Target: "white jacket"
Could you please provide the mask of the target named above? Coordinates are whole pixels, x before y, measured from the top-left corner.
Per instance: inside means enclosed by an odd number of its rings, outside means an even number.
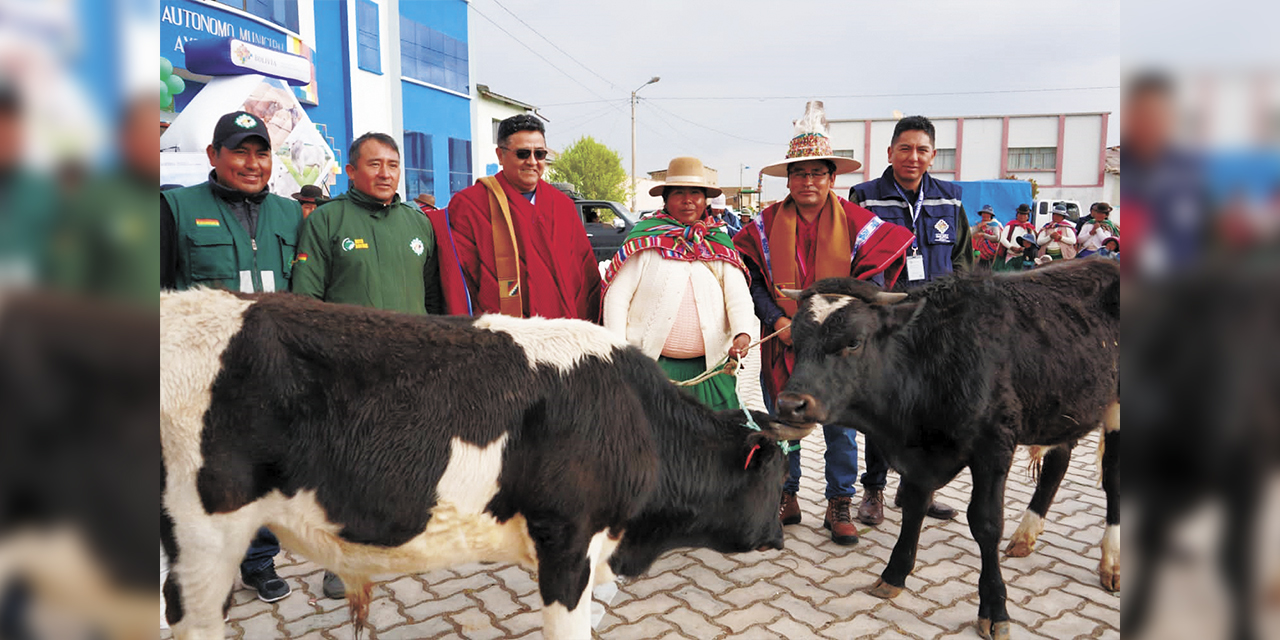
[[[654,359],[658,358],[673,326],[688,283],[691,279],[709,366],[726,357],[734,336],[746,333],[753,342],[759,338],[760,323],[755,314],[745,275],[738,269],[723,261],[689,262],[665,259],[655,250],[646,250],[631,256],[624,264],[608,288],[603,303],[603,325]],[[758,347],[749,351],[737,376],[736,386],[739,402],[748,409],[766,411],[760,381],[760,351]]]
[[[1084,224],[1080,230],[1079,239],[1081,250],[1085,250],[1096,251],[1102,247],[1102,243],[1108,238],[1114,236],[1108,228],[1098,224],[1094,220]]]

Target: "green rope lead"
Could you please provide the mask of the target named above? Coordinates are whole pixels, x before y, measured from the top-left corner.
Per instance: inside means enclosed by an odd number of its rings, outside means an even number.
[[[800,450],[801,446],[800,441],[796,441],[792,444],[787,441],[776,441],[785,456],[791,452]],[[762,431],[762,429],[755,421],[749,410],[744,407],[742,409],[746,417],[747,421],[745,426],[755,431]]]

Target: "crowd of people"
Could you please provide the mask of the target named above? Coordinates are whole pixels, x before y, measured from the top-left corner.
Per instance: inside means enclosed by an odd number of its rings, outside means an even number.
[[[219,119],[206,154],[212,167],[206,183],[162,191],[160,286],[174,290],[206,285],[244,292],[288,291],[322,300],[418,314],[504,314],[520,317],[573,318],[601,324],[657,361],[671,379],[681,381],[724,369],[687,389],[710,408],[766,410],[786,383],[794,363],[789,327],[798,306],[784,291],[802,289],[825,277],[856,277],[899,292],[977,266],[998,269],[1026,268],[1042,256],[1118,255],[1118,228],[1106,219],[1111,207],[1095,204],[1093,221],[1076,231],[1056,209],[1054,222],[1037,232],[1027,221],[1031,210],[1023,204],[1010,224],[1001,226],[989,206],[982,211],[983,222],[970,229],[958,186],[928,174],[936,154],[934,125],[922,115],[899,119],[888,151],[889,167],[876,179],[854,186],[845,200],[834,191],[835,176],[859,170],[861,162],[832,152],[821,103],[813,102],[799,121],[785,157],[762,171],[787,180],[787,196],[744,223],[727,210],[721,189],[707,181],[701,160],[689,156],[671,159],[666,179],[649,193],[662,198],[663,209],[636,224],[601,275],[573,200],[542,179],[548,153],[543,122],[534,116],[516,115],[499,123],[496,153],[502,170],[455,194],[444,210],[427,195],[406,203],[400,199],[401,155],[394,137],[372,132],[355,139],[348,154],[349,191],[333,198],[308,185],[288,199],[268,192],[273,150],[265,123],[249,112],[232,112]],[[866,446],[866,470],[859,480],[855,431],[824,424],[826,526],[836,544],[857,544],[856,520],[873,526],[882,523],[888,464],[871,443]],[[265,527],[256,536],[241,565],[242,580],[268,602],[285,597],[291,589],[273,569],[279,543]],[[784,524],[799,523],[800,455],[792,450],[779,516]],[[322,590],[328,597],[342,597],[344,588],[337,576],[326,574]],[[954,508],[934,502],[927,513],[934,518],[954,518]],[[763,336],[773,336],[756,349],[747,348]],[[854,508],[859,482],[864,496]]]
[[[982,219],[971,227],[972,246],[977,268],[999,272],[1027,270],[1057,260],[1097,256],[1118,261],[1120,257],[1120,230],[1118,224],[1110,220],[1112,206],[1105,202],[1094,202],[1090,208],[1090,216],[1074,223],[1068,220],[1068,208],[1063,204],[1055,204],[1051,210],[1051,220],[1038,230],[1029,222],[1031,207],[1024,203],[1017,206],[1014,219],[1005,226],[995,219],[996,213],[990,205],[984,206],[980,213]]]

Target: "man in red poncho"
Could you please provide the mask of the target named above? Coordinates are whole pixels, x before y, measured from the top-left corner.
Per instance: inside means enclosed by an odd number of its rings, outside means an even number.
[[[826,277],[853,277],[876,281],[887,288],[892,287],[903,267],[902,257],[915,238],[907,228],[884,221],[869,211],[837,196],[831,189],[837,174],[855,171],[862,165],[853,159],[833,155],[826,132],[827,126],[820,102],[810,102],[784,161],[763,168],[764,175],[788,178],[789,197],[769,207],[734,236],[734,243],[750,273],[752,295],[764,336],[789,327],[798,303],[782,294],[782,289],[803,289]],[[834,425],[824,425],[828,509],[824,526],[831,529],[833,541],[846,546],[859,541],[850,511],[857,480],[857,448],[854,430]],[[774,400],[786,383],[795,363],[789,331],[762,345],[762,368],[769,397]],[[800,511],[796,497],[800,477],[799,452],[791,452],[780,515],[784,524],[799,523]]]
[[[540,119],[521,113],[499,123],[497,155],[502,168],[498,175],[484,178],[453,196],[447,208],[428,212],[440,242],[440,276],[448,314],[502,313],[518,317],[575,318],[598,322],[600,315],[600,273],[583,225],[572,200],[541,179],[546,166],[545,129]]]

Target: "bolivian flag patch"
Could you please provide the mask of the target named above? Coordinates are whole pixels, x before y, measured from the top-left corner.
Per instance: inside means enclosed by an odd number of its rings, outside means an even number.
[[[194,220],[197,227],[220,227],[220,221],[216,219],[198,218]]]
[[[309,256],[305,253],[296,254],[295,262],[306,262]]]

